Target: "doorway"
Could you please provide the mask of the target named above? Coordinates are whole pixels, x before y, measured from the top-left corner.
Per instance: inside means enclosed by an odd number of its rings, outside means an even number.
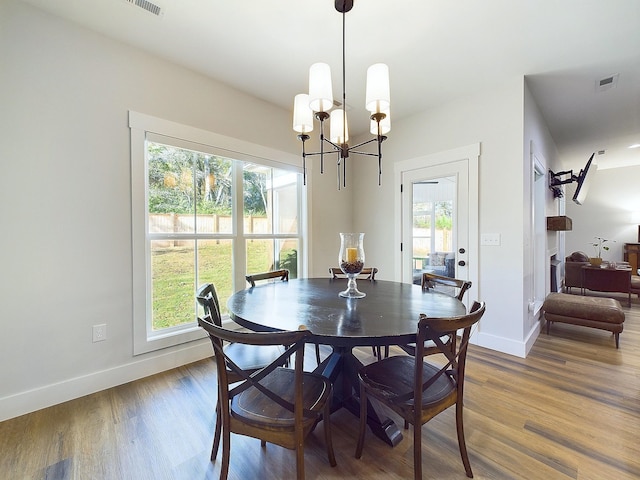
[[[473,145],[397,163],[395,167],[396,183],[399,187],[397,211],[398,215],[396,232],[401,249],[396,262],[396,277],[405,283],[420,283],[422,272],[428,271],[453,277],[471,280],[475,288],[478,289],[478,168],[479,144]]]

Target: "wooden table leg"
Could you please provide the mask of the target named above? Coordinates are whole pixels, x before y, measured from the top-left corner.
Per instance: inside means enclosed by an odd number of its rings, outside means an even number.
[[[345,347],[334,347],[333,353],[322,362],[315,371],[330,379],[334,386],[334,394],[332,412],[340,408],[345,408],[358,417],[360,413],[359,385],[357,372],[363,365],[352,353],[351,348]],[[373,433],[392,447],[398,444],[403,438],[401,431],[391,419],[381,414],[378,406],[368,400],[367,410],[368,414],[367,422]]]

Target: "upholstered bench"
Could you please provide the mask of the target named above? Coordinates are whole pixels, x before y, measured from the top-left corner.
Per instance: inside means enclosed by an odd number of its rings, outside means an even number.
[[[560,322],[589,327],[611,331],[615,336],[616,348],[619,348],[619,335],[623,330],[625,315],[620,303],[615,299],[599,297],[580,296],[562,293],[550,293],[545,300],[543,306],[544,316],[546,320],[546,330],[549,335],[550,322]]]

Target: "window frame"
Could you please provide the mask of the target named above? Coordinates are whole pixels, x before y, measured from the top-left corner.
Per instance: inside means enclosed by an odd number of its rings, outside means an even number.
[[[246,263],[244,247],[246,236],[243,231],[242,192],[242,171],[241,162],[248,162],[302,174],[298,157],[281,151],[133,111],[129,111],[129,123],[131,139],[131,170],[133,325],[133,354],[137,355],[201,339],[206,336],[195,322],[157,332],[151,331],[151,253],[148,247],[151,237],[148,231],[148,210],[147,205],[148,177],[146,151],[147,140],[229,158],[234,161],[234,190],[232,194],[238,201],[233,202],[234,227],[232,234],[203,234],[202,237],[229,239],[234,242],[233,254],[233,285],[234,291],[244,288]],[[306,274],[308,259],[306,253],[308,245],[308,190],[300,187],[298,201],[300,206],[298,231],[299,247],[299,276]],[[279,235],[273,234],[266,237],[276,239]],[[228,318],[223,322],[233,324]]]

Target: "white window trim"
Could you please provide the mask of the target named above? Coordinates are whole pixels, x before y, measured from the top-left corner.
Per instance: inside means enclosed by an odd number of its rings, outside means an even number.
[[[278,150],[151,116],[133,111],[129,111],[129,123],[131,139],[131,173],[132,239],[133,335],[133,354],[138,355],[200,339],[206,336],[198,326],[184,327],[173,331],[169,329],[163,334],[149,335],[151,312],[147,301],[148,289],[151,285],[150,270],[146,268],[150,261],[146,247],[147,240],[146,177],[145,143],[148,135],[156,134],[174,138],[176,146],[184,141],[201,145],[203,151],[245,161],[255,162],[276,168],[291,170],[302,173],[299,157]],[[301,224],[303,233],[299,252],[302,276],[307,271],[306,251],[308,234],[307,224],[304,220]],[[308,213],[307,191],[302,200],[300,208]],[[307,215],[301,215],[306,220]]]

